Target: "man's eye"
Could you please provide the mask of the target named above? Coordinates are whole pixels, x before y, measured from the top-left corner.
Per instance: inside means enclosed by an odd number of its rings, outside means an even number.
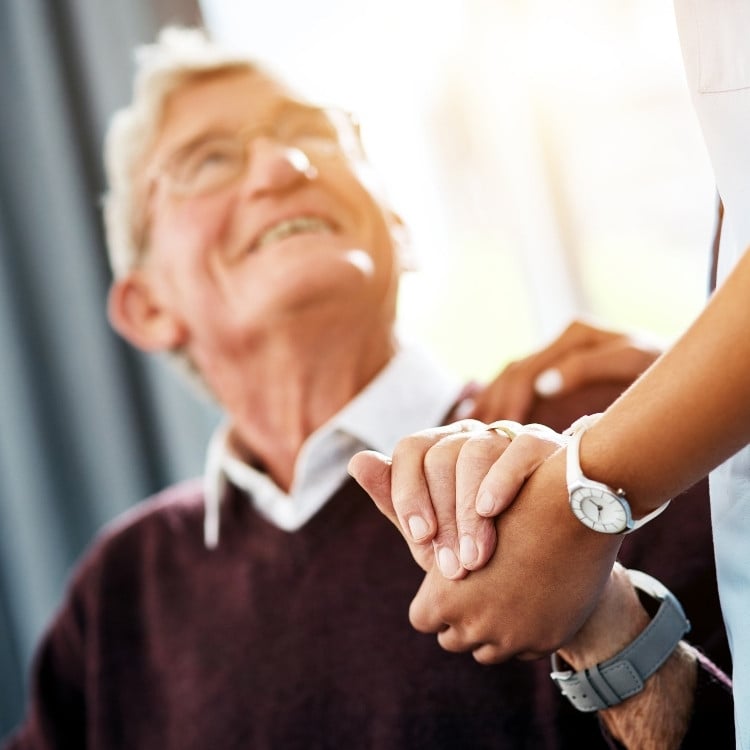
[[[231,160],[232,154],[225,150],[214,150],[202,155],[197,165],[198,168],[209,168],[213,166],[224,164]]]
[[[188,186],[222,174],[228,170],[233,170],[241,158],[241,149],[234,144],[224,143],[212,143],[203,145],[187,155],[177,166],[173,175],[177,183]]]

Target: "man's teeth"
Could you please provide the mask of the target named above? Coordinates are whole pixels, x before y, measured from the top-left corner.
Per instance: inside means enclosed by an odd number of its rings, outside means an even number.
[[[290,235],[306,232],[333,232],[332,227],[325,221],[321,219],[313,217],[299,217],[280,222],[262,234],[256,245],[257,248],[261,248],[270,243],[284,239]]]

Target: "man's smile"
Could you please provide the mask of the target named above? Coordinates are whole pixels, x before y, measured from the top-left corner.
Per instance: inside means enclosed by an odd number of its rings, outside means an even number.
[[[279,221],[263,231],[251,246],[251,251],[259,250],[272,243],[285,239],[290,236],[302,233],[332,233],[336,230],[330,222],[315,216],[300,216]]]

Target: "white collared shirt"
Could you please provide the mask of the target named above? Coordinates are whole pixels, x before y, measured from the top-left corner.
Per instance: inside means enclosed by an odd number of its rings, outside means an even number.
[[[225,422],[216,429],[209,443],[204,480],[206,510],[204,531],[206,546],[214,547],[218,544],[219,507],[227,481],[246,492],[257,511],[280,529],[291,532],[299,529],[317,513],[348,478],[347,466],[352,455],[359,450],[372,449],[390,455],[398,440],[405,435],[439,424],[459,399],[461,387],[457,379],[449,375],[421,348],[411,346],[400,350],[371,383],[339,412],[306,439],[297,457],[292,485],[288,494],[279,488],[269,476],[242,461],[230,451],[227,440],[230,426]]]

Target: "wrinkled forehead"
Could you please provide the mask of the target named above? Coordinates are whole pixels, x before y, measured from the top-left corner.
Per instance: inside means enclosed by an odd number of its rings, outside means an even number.
[[[244,69],[208,73],[190,78],[167,97],[162,113],[148,161],[158,161],[161,157],[206,134],[232,132],[249,129],[260,123],[271,123],[297,108],[310,106],[282,82],[265,71]]]

